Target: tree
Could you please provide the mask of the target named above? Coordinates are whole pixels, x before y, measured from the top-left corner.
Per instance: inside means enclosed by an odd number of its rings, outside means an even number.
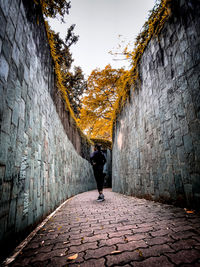
[[[71,3],[70,1],[62,0],[34,0],[34,1],[37,5],[39,2],[42,8],[42,11],[45,17],[49,17],[54,18],[58,15],[60,16],[62,21],[64,21],[64,16],[65,14],[69,14],[69,10],[71,7]]]
[[[50,46],[51,50],[51,54],[55,64],[55,71],[57,79],[57,85],[61,90],[63,92],[63,96],[70,110],[72,109],[76,118],[79,114],[79,111],[81,107],[80,97],[86,89],[87,85],[81,67],[74,67],[74,72],[71,71],[73,60],[70,48],[72,45],[77,43],[79,36],[75,35],[74,30],[75,24],[71,25],[67,30],[67,34],[64,40],[60,38],[59,33],[55,33],[51,28],[50,30],[49,22],[45,21],[46,28]],[[69,10],[71,7],[71,2],[64,0],[34,0],[35,4],[40,5],[42,9],[43,14],[45,18],[55,18],[58,14],[61,18],[62,22],[64,21],[64,15],[69,14]]]
[[[78,41],[78,36],[75,36],[72,32],[75,25],[71,25],[74,26],[69,28],[67,36],[65,37],[65,41],[60,38],[59,33],[55,33],[53,30],[49,30],[53,36],[54,44],[54,50],[56,61],[57,61],[62,78],[62,83],[65,88],[65,90],[69,99],[71,107],[72,108],[74,112],[76,117],[79,117],[79,113],[81,106],[81,102],[80,98],[86,89],[87,87],[87,83],[84,77],[83,70],[79,67],[74,66],[74,72],[71,71],[71,69],[73,61],[72,55],[70,52],[70,46]]]
[[[92,72],[88,79],[87,90],[85,95],[82,100],[82,107],[80,111],[80,117],[78,121],[81,129],[84,130],[87,135],[92,138],[102,138],[106,139],[111,140],[112,116],[114,105],[117,98],[120,92],[120,89],[122,85],[122,80],[126,72],[123,68],[119,69],[113,69],[109,64],[102,70],[96,69],[92,71]]]
[[[85,79],[81,68],[75,66],[74,69],[74,73],[68,72],[65,74],[64,83],[65,87],[68,88],[68,95],[71,105],[72,108],[77,118],[78,117],[79,117],[80,110],[82,105],[81,101],[81,97],[83,94],[87,89],[87,82]]]

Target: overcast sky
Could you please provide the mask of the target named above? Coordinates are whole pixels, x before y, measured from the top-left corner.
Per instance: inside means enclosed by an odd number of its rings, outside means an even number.
[[[72,0],[71,5],[70,14],[65,17],[66,24],[62,24],[56,19],[50,22],[51,27],[57,32],[60,32],[60,36],[63,37],[67,34],[67,28],[72,24],[76,24],[75,32],[79,37],[79,41],[71,49],[74,60],[74,65],[80,66],[85,74],[89,75],[93,69],[98,68],[103,69],[107,64],[111,64],[112,67],[117,68],[124,66],[128,67],[128,62],[122,60],[118,61],[112,59],[116,58],[109,54],[109,50],[116,51],[118,46],[124,39],[125,43],[134,42],[136,36],[137,36],[148,16],[148,11],[152,9],[155,3],[155,0]]]

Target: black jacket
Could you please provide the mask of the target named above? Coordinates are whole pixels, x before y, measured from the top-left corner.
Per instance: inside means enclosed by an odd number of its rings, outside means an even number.
[[[91,156],[90,159],[91,163],[93,167],[93,168],[98,169],[103,169],[104,164],[106,163],[106,159],[102,151],[94,151]]]

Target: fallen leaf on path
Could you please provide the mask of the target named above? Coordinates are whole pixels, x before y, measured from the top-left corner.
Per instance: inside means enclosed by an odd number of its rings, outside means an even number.
[[[56,230],[50,230],[47,232],[54,232]]]
[[[190,214],[194,214],[194,211],[186,211],[186,213]]]
[[[187,214],[194,214],[196,212],[193,210],[187,210],[186,208],[184,209]]]
[[[139,249],[135,251],[139,252],[138,253],[140,257],[143,257],[142,251],[139,250]]]
[[[67,241],[65,242],[63,242],[63,244],[67,244],[69,242]]]
[[[69,257],[68,256],[68,260],[74,260],[78,257],[78,253],[77,253],[73,255]]]
[[[62,226],[60,226],[56,229],[59,231],[61,230]]]
[[[128,238],[126,237],[125,236],[124,240],[127,244],[128,241]]]
[[[41,244],[44,244],[44,241],[42,241]]]
[[[118,254],[122,252],[118,250],[117,250],[113,251],[109,254]]]

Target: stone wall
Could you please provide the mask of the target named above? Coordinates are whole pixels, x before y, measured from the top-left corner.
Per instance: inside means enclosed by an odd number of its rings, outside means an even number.
[[[158,38],[153,38],[146,48],[139,66],[140,82],[136,88],[131,90],[130,102],[128,101],[118,117],[114,130],[112,177],[114,191],[145,198],[196,207],[200,207],[200,85],[200,2],[193,0],[177,0],[173,2],[171,18],[166,23]]]
[[[68,111],[65,110],[65,105],[63,101],[55,87],[54,78],[54,67],[50,52],[43,20],[39,7],[33,1],[7,0],[0,3],[0,124],[0,240],[4,242],[12,236],[12,241],[9,245],[14,244],[15,237],[24,235],[29,228],[37,223],[66,199],[78,193],[95,188],[95,181],[90,163],[80,155],[87,158],[90,151],[90,145],[77,128]]]

